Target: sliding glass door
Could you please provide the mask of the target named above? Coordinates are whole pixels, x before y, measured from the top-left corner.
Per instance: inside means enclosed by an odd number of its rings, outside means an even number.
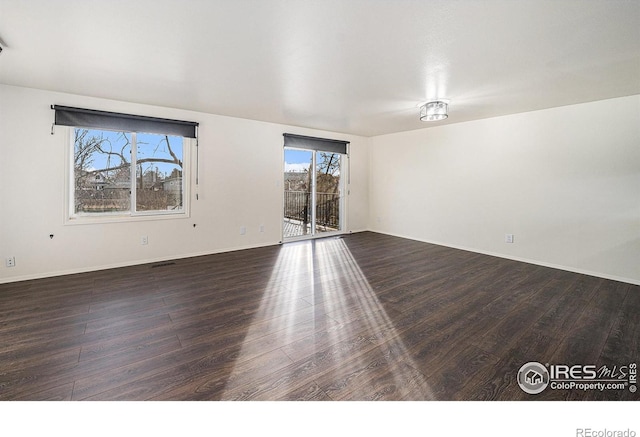
[[[317,151],[315,155],[315,203],[314,207],[315,213],[315,231],[324,233],[329,232],[337,232],[342,230],[341,221],[340,222],[341,214],[342,189],[340,172],[342,159],[341,155],[336,153]]]
[[[309,150],[305,150],[285,148],[284,157],[284,204],[283,237],[287,239],[309,235],[312,235],[312,207],[311,202],[313,187],[314,152]]]
[[[307,238],[341,232],[343,228],[343,187],[342,172],[343,154],[331,151],[311,150],[302,148],[284,147],[284,192],[283,233],[284,239]]]

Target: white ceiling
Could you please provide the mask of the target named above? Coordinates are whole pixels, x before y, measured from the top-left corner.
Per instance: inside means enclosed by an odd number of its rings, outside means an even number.
[[[0,55],[0,83],[121,100],[370,136],[640,93],[640,0],[589,0],[200,0],[0,0],[0,37],[6,50]],[[418,104],[433,98],[450,99],[450,117],[446,121],[430,124],[418,121]]]

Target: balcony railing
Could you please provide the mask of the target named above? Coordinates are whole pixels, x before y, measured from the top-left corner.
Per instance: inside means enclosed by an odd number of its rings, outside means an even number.
[[[305,235],[311,220],[311,199],[312,193],[305,191],[284,191],[284,216],[286,220],[300,224],[302,231],[298,235]],[[316,230],[323,231],[339,230],[340,218],[340,197],[339,193],[316,193]],[[285,232],[285,236],[294,236],[288,235]]]

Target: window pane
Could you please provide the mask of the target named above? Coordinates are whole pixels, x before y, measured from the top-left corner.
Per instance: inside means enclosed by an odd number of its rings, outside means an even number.
[[[176,136],[138,133],[136,144],[136,211],[181,211],[183,207],[183,138]]]
[[[85,129],[75,129],[74,154],[74,182],[75,190],[73,211],[77,214],[88,214],[129,211],[130,207],[131,173],[130,167],[131,155],[131,134],[127,133]]]
[[[316,152],[316,165],[317,169],[316,178],[316,232],[327,232],[340,230],[340,173],[341,155],[337,153],[321,152]]]
[[[283,229],[285,238],[301,236],[311,234],[311,225],[312,211],[311,207],[312,181],[312,167],[313,151],[284,148],[284,218]]]

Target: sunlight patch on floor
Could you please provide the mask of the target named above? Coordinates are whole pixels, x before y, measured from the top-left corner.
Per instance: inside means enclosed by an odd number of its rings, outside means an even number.
[[[263,294],[259,308],[255,313],[228,380],[222,399],[280,399],[291,391],[302,390],[315,384],[333,399],[352,399],[363,400],[384,399],[387,393],[393,398],[426,399],[434,398],[423,374],[419,372],[394,325],[342,238],[328,238],[286,244],[282,246]],[[245,364],[260,354],[276,353],[278,349],[290,358],[292,364],[271,369],[267,376],[253,378],[247,374]],[[380,377],[371,382],[371,372]]]
[[[403,396],[422,399],[435,399],[424,375],[420,373],[395,326],[394,321],[390,318],[345,242],[341,239],[331,239],[317,249],[318,267],[320,271],[332,271],[339,279],[332,291],[324,296],[327,315],[343,323],[350,337],[363,336],[375,346],[375,353],[368,353],[359,354],[347,361],[336,376],[336,384],[326,389],[333,398],[366,400],[371,399],[385,399],[385,390],[397,390],[392,397],[397,398],[399,393],[406,392]],[[358,386],[357,381],[359,375],[364,375],[374,367],[385,367],[379,382],[380,386]]]

